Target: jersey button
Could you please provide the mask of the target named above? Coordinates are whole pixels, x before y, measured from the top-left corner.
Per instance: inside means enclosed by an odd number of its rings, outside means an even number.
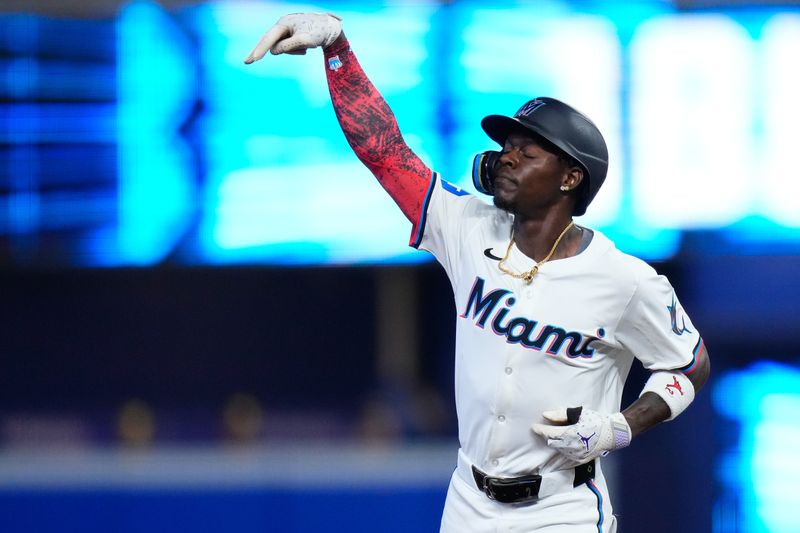
[[[513,372],[513,371],[512,367],[506,367],[505,369],[505,373],[508,375],[512,374]]]
[[[499,415],[497,418],[498,421],[502,423],[503,422],[505,422],[506,418],[504,415]]]
[[[493,466],[497,466],[499,465],[499,461],[498,459],[494,459],[493,461],[492,459],[492,464]]]

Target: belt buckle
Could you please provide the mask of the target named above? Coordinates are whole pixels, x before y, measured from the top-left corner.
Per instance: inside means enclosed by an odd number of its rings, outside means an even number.
[[[497,499],[494,490],[494,486],[491,482],[496,479],[486,475],[483,479],[483,488],[482,486],[483,491],[487,496],[490,500],[497,501]]]
[[[515,478],[499,478],[487,476],[484,480],[484,491],[489,499],[503,503],[517,503],[537,500],[542,478],[540,475],[529,475]]]

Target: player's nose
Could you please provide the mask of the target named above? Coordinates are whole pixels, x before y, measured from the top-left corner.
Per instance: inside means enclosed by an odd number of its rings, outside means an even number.
[[[498,164],[504,165],[512,168],[517,165],[518,160],[519,150],[515,148],[511,147],[504,147],[498,160]]]

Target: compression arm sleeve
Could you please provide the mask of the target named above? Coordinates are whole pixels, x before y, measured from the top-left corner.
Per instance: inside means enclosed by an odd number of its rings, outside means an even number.
[[[357,156],[369,169],[415,227],[419,222],[432,172],[406,144],[402,137],[394,115],[384,99],[366,76],[351,49],[345,35],[341,35],[330,47],[324,49],[324,55],[328,85],[336,115],[348,142]]]

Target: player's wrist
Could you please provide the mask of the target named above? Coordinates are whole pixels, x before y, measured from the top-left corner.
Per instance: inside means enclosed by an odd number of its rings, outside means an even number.
[[[629,446],[633,437],[633,432],[627,419],[623,413],[619,412],[610,416],[609,419],[612,439],[610,443],[611,448],[608,450],[615,450]]]
[[[620,412],[605,416],[600,434],[600,441],[598,442],[596,456],[606,456],[611,452],[629,446],[631,442],[633,434],[630,426],[625,416]]]
[[[327,57],[331,55],[337,55],[345,51],[349,48],[349,43],[343,31],[342,30],[333,42],[329,45],[323,47],[323,51],[326,56]]]
[[[665,420],[669,421],[673,420],[678,416],[693,402],[695,394],[694,386],[687,376],[681,372],[675,371],[658,371],[652,373],[645,385],[640,395],[640,399],[646,392],[651,392],[659,396],[669,406],[670,416]]]

